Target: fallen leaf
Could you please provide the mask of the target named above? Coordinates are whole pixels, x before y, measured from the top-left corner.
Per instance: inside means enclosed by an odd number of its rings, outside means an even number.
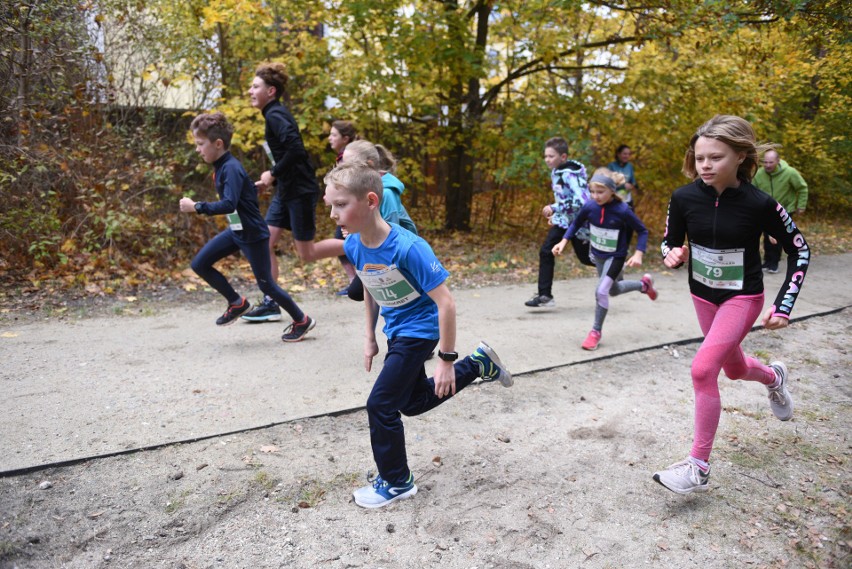
[[[12,332],[3,332],[0,336],[0,337],[7,338],[14,338],[18,336],[18,333]]]
[[[260,447],[260,451],[264,453],[274,453],[278,451],[277,447],[273,445],[265,445]]]

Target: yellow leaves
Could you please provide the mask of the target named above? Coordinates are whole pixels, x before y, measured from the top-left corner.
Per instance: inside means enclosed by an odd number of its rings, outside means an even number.
[[[226,22],[228,18],[228,12],[222,9],[221,4],[217,4],[216,6],[205,6],[202,10],[202,14],[203,22],[202,27],[207,31],[218,24]]]

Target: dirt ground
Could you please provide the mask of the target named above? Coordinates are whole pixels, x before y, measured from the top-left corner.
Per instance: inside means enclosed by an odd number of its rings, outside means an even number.
[[[373,512],[356,507],[350,495],[374,470],[364,411],[302,420],[238,434],[0,479],[0,567],[5,568],[382,568],[561,568],[684,567],[801,567],[842,568],[852,566],[850,439],[852,412],[849,342],[852,325],[848,311],[806,319],[781,332],[756,331],[747,338],[744,348],[766,361],[785,359],[797,408],[793,422],[781,423],[771,414],[763,386],[721,379],[723,414],[712,461],[711,493],[679,497],[653,482],[651,473],[687,455],[692,433],[692,392],[688,368],[698,344],[649,350],[520,375],[510,390],[496,384],[474,385],[426,416],[405,419],[409,458],[420,492],[413,498]]]

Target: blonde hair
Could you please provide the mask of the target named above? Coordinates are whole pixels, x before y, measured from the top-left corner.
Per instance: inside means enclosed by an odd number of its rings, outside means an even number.
[[[391,152],[381,145],[372,143],[365,140],[357,140],[348,144],[344,151],[353,161],[358,161],[366,163],[377,170],[384,172],[392,172],[396,166],[396,162]]]
[[[711,138],[722,142],[738,153],[743,152],[746,156],[737,168],[737,178],[749,183],[758,167],[758,154],[775,148],[776,144],[757,144],[754,129],[750,123],[740,117],[732,115],[716,115],[699,127],[690,140],[689,145],[684,157],[682,172],[693,180],[699,178],[695,163],[695,144],[699,137]]]
[[[379,154],[376,150],[376,145],[365,140],[357,140],[348,144],[343,150],[343,154],[347,156],[350,162],[362,162],[377,170],[379,169],[378,165],[380,159]]]
[[[618,201],[622,201],[621,196],[617,193],[616,188],[623,186],[627,180],[621,172],[616,172],[604,167],[595,169],[589,182],[589,187],[593,186],[599,186],[612,191],[614,200]],[[610,188],[607,184],[595,181],[593,180],[597,176],[601,176],[610,179],[613,183],[616,189]]]
[[[368,193],[373,192],[378,196],[380,201],[383,195],[383,186],[380,174],[375,168],[363,161],[351,161],[338,164],[324,177],[325,186],[332,185],[338,189],[353,195],[359,200],[364,199]]]

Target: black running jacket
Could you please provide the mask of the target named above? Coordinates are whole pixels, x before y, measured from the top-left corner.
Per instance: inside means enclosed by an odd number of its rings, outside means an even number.
[[[764,291],[760,249],[761,236],[764,232],[776,238],[788,255],[787,267],[785,280],[774,301],[774,316],[789,317],[804,280],[810,258],[810,252],[805,239],[786,210],[775,200],[749,183],[741,181],[739,188],[728,188],[719,196],[714,188],[699,180],[676,190],[671,197],[668,209],[665,234],[661,246],[663,258],[673,248],[682,246],[686,237],[689,241],[689,284],[691,293],[717,305],[735,296],[760,294]]]

